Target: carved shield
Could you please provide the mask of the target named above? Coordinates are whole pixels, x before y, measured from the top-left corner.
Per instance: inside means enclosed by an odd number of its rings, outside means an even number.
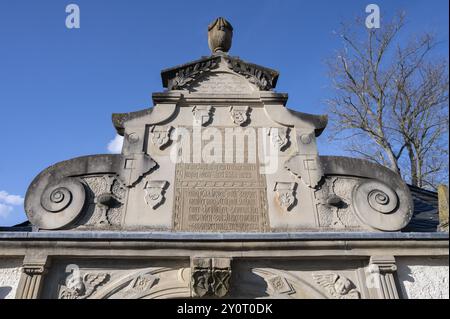
[[[164,198],[164,195],[165,189],[168,183],[167,181],[148,181],[145,185],[144,189],[145,191],[145,200],[147,204],[148,205],[154,209],[156,209],[162,202]]]
[[[194,123],[197,125],[205,126],[206,125],[210,122],[211,118],[211,106],[195,106],[192,111],[194,116]]]
[[[213,276],[213,290],[216,296],[220,297],[224,297],[229,292],[230,286],[230,281],[231,273],[230,269],[214,269]]]
[[[192,278],[192,286],[194,291],[197,296],[202,297],[210,293],[211,289],[211,286],[214,280],[213,280],[211,268],[197,268],[193,271]]]
[[[249,106],[233,106],[230,108],[230,112],[233,122],[236,124],[241,126],[246,124],[248,122],[249,118],[248,114],[249,110]]]
[[[172,126],[153,126],[151,130],[152,136],[151,140],[153,144],[157,147],[161,149],[165,147],[170,141],[170,134],[173,128]]]
[[[295,195],[296,183],[282,182],[277,182],[275,185],[274,190],[277,194],[277,201],[281,208],[287,211],[291,210],[292,208],[295,204],[296,200]]]
[[[288,136],[289,128],[285,127],[281,127],[279,128],[270,128],[269,133],[271,140],[275,147],[276,147],[280,150],[283,150],[288,143],[289,141]]]

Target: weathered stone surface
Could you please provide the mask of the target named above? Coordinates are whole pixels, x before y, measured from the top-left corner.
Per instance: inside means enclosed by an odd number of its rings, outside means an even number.
[[[427,258],[425,257],[405,257],[397,258],[398,272],[398,276],[400,284],[400,288],[404,298],[413,299],[449,299],[449,269],[448,256],[446,257]]]
[[[0,299],[14,299],[19,283],[20,276],[22,272],[21,268],[22,264],[22,259],[18,258],[0,258]]]

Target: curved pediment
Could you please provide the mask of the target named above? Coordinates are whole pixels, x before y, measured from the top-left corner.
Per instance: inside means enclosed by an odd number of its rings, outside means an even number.
[[[208,74],[215,70],[224,71],[242,76],[248,83],[254,86],[261,91],[269,91],[275,88],[279,74],[277,71],[254,64],[243,61],[236,57],[232,57],[224,55],[215,55],[203,58],[189,63],[161,71],[163,86],[169,90],[184,90],[189,88],[193,82],[197,81],[206,74]]]
[[[248,94],[253,92],[258,89],[246,79],[241,76],[226,72],[211,72],[201,76],[190,84],[187,88],[190,92],[213,93],[223,94],[224,93],[235,93]]]

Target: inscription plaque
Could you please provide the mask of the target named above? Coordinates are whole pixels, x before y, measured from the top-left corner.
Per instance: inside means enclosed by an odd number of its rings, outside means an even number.
[[[176,168],[175,197],[175,211],[174,230],[201,232],[263,232],[268,230],[266,194],[266,188],[264,176],[259,173],[259,165],[247,163],[239,164],[203,164],[177,163]]]

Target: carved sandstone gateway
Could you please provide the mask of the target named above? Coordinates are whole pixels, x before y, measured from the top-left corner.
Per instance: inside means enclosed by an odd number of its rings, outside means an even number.
[[[208,40],[212,56],[162,71],[162,83],[166,91],[152,94],[154,106],[133,113],[113,114],[112,119],[118,134],[125,137],[121,154],[87,156],[58,163],[46,169],[33,180],[26,195],[25,210],[35,231],[26,233],[26,242],[16,248],[6,233],[0,237],[0,253],[18,256],[24,253],[23,272],[17,295],[21,298],[159,298],[184,297],[376,298],[398,298],[398,288],[391,275],[396,271],[396,258],[411,255],[443,256],[449,245],[438,235],[430,247],[429,242],[399,232],[409,223],[413,213],[413,204],[408,186],[398,176],[385,167],[363,160],[341,157],[319,156],[316,141],[327,125],[327,116],[306,114],[286,108],[287,94],[274,92],[279,72],[229,56],[233,27],[224,18],[218,18],[208,28]]]

